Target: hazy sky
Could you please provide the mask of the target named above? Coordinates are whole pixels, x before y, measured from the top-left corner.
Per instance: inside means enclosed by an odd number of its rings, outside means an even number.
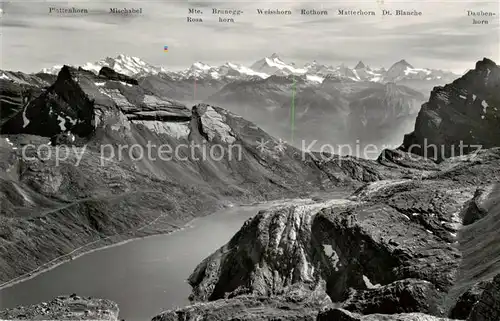
[[[213,65],[230,61],[249,65],[261,58],[276,52],[286,61],[293,61],[300,65],[308,61],[336,64],[343,62],[353,67],[359,59],[372,66],[388,66],[401,59],[405,59],[416,67],[440,68],[460,72],[473,67],[475,62],[485,56],[499,61],[499,1],[482,2],[476,1],[419,1],[415,4],[408,1],[327,1],[321,2],[252,0],[227,2],[154,0],[142,1],[107,1],[87,0],[50,2],[39,0],[0,0],[3,13],[0,18],[1,50],[0,65],[2,69],[26,71],[30,72],[60,64],[79,65],[122,53],[139,57],[152,64],[174,69],[187,67],[197,60]],[[304,8],[330,9],[328,16],[258,16],[255,10],[270,8],[297,10]],[[234,16],[235,24],[224,24],[217,22],[218,16],[210,14],[213,7],[224,9],[242,9],[244,15]],[[489,25],[473,25],[465,10],[496,12]],[[335,14],[338,8],[376,10],[378,17],[342,17]],[[414,9],[424,12],[420,17],[389,17],[380,15],[380,9]],[[86,15],[48,14],[50,6],[86,8],[90,12]],[[108,14],[110,7],[143,8],[143,14],[139,16],[118,16]],[[202,23],[187,23],[188,8],[198,8],[204,11]],[[169,45],[169,53],[163,52],[163,45]]]

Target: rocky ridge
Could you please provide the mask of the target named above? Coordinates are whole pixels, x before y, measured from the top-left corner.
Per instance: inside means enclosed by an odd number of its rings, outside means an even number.
[[[112,321],[118,321],[119,308],[115,303],[108,300],[80,297],[75,294],[68,296],[60,296],[49,302],[45,302],[27,307],[22,307],[0,311],[0,319],[5,320],[89,320]]]

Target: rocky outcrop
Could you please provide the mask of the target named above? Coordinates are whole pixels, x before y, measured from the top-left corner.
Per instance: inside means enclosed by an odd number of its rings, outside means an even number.
[[[479,301],[484,290],[491,282],[491,281],[487,282],[480,282],[469,289],[459,297],[455,305],[452,309],[450,313],[450,317],[454,319],[458,319],[463,320],[467,319],[472,309]]]
[[[166,121],[181,122],[189,121],[191,114],[188,108],[156,93],[140,87],[135,79],[106,69],[99,77],[87,70],[64,66],[59,73],[55,82],[43,92],[23,96],[22,113],[20,107],[14,108],[15,115],[2,125],[1,130],[3,134],[15,134],[24,133],[50,137],[63,133],[70,133],[82,137],[88,137],[105,124],[110,126],[120,122],[122,127],[128,127],[124,120],[145,121],[139,124],[148,127],[155,127],[156,122],[162,123]],[[38,83],[32,79],[28,84],[34,89]],[[8,86],[16,86],[15,82],[9,81]]]
[[[436,304],[437,300],[440,294],[432,283],[427,281],[412,279],[406,279],[394,282],[385,286],[375,286],[369,283],[368,277],[363,277],[370,289],[365,290],[357,290],[351,289],[347,299],[342,303],[342,308],[346,310],[362,314],[371,314],[376,313],[389,314],[393,314],[417,311],[428,314],[439,314]]]
[[[395,63],[388,69],[386,74],[384,77],[386,81],[396,81],[404,75],[405,75],[405,71],[410,68],[411,69],[415,68],[405,60],[403,59]]]
[[[472,200],[468,202],[467,206],[461,215],[463,218],[463,224],[466,225],[472,224],[477,221],[485,217],[488,213],[489,207],[493,206],[495,202],[499,202],[496,200],[492,200],[490,197],[493,192],[495,188],[494,185],[489,185],[477,189],[474,196]]]
[[[481,148],[492,148],[500,145],[500,93],[500,67],[490,60],[486,58],[476,63],[476,67],[462,77],[443,87],[435,87],[431,94],[429,101],[422,106],[417,118],[414,132],[405,136],[403,144],[401,148],[406,151],[438,160],[474,152]]]
[[[323,277],[317,267],[322,257],[327,258],[321,246],[311,235],[311,226],[315,214],[324,206],[336,206],[343,207],[351,202],[347,200],[336,200],[328,203],[298,205],[293,207],[283,207],[259,213],[254,219],[247,221],[240,231],[232,238],[230,242],[200,264],[195,271],[189,278],[189,282],[193,287],[192,299],[197,301],[212,300],[244,294],[267,295],[274,295],[286,293],[293,284],[304,284],[311,290],[324,286]]]
[[[89,79],[85,77],[79,80],[78,76],[81,75],[75,69],[65,66],[61,70],[55,83],[37,97],[31,100],[26,100],[23,111],[18,113],[2,126],[2,134],[17,134],[24,133],[50,137],[60,133],[68,131],[80,136],[89,136],[94,130],[92,123],[94,114],[94,105],[92,99],[85,92],[85,83],[89,83]]]
[[[69,296],[60,296],[51,301],[25,307],[19,307],[0,311],[0,319],[5,320],[91,320],[114,321],[118,321],[119,308],[116,303],[108,300],[81,297],[74,294]]]
[[[500,320],[500,273],[493,280],[485,289],[479,299],[479,302],[474,306],[468,319],[468,321],[481,321]]]
[[[197,303],[187,307],[165,312],[153,318],[152,321],[196,321],[201,319],[205,320],[222,321],[232,320],[247,321],[314,321],[319,311],[332,304],[329,298],[323,291],[311,291],[300,287],[296,287],[286,295],[282,296],[255,296],[243,295],[230,299],[222,299],[209,302]]]
[[[323,312],[318,315],[317,321],[383,321],[454,321],[450,319],[436,317],[427,315],[420,313],[394,314],[393,315],[377,314],[368,315],[364,316],[359,314],[353,313],[343,309],[334,308]]]

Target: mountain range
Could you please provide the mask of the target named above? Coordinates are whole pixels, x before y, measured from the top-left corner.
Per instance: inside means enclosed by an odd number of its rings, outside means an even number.
[[[97,62],[84,64],[81,68],[96,74],[105,66],[125,75],[137,79],[143,88],[156,92],[187,105],[203,102],[223,107],[256,123],[269,133],[298,147],[312,142],[337,146],[354,145],[365,146],[369,144],[395,146],[399,144],[398,137],[412,129],[419,107],[434,86],[447,83],[457,77],[449,72],[414,67],[404,60],[400,60],[387,69],[370,67],[361,61],[353,68],[342,65],[334,67],[314,61],[299,67],[292,63],[287,63],[276,54],[259,60],[249,67],[228,62],[216,68],[198,61],[183,71],[170,71],[165,68],[154,66],[136,57],[120,55],[114,58],[109,57]],[[55,66],[36,74],[37,78],[52,83],[61,67]],[[0,77],[16,80],[17,75],[3,73]]]
[[[298,146],[316,141],[320,144],[331,144],[335,146],[374,144],[378,146],[385,144],[395,146],[399,143],[396,138],[411,130],[417,115],[418,109],[434,86],[447,83],[457,77],[449,72],[414,67],[404,60],[394,63],[389,69],[369,67],[361,60],[353,69],[345,65],[333,66],[314,61],[299,67],[292,63],[288,63],[275,54],[257,61],[249,67],[229,62],[219,66],[211,66],[198,61],[183,71],[170,71],[166,68],[154,66],[136,57],[120,55],[114,58],[109,57],[97,62],[84,64],[81,68],[97,74],[105,66],[120,73],[137,79],[141,86],[187,105],[203,102],[220,106],[257,124],[271,134]],[[35,75],[52,83],[61,67],[56,65]],[[3,73],[3,77],[15,79],[16,75]]]
[[[453,78],[458,76],[452,73],[440,70],[421,68],[416,68],[404,60],[397,61],[387,70],[383,68],[371,68],[360,61],[353,69],[343,64],[336,66],[321,64],[315,61],[307,63],[300,68],[293,63],[288,63],[281,59],[278,54],[274,53],[257,61],[249,67],[229,62],[219,66],[211,66],[202,62],[195,62],[187,69],[175,72],[162,67],[156,67],[138,58],[121,54],[114,58],[108,57],[100,61],[85,64],[80,67],[84,69],[93,71],[97,73],[104,66],[111,68],[123,74],[136,77],[141,76],[163,74],[177,80],[197,78],[199,80],[213,79],[222,80],[233,80],[246,79],[255,77],[264,79],[273,75],[280,76],[286,76],[293,75],[307,80],[311,82],[321,83],[326,78],[335,78],[346,81],[394,82],[408,80],[424,80],[428,81]],[[42,69],[41,73],[57,74],[62,66],[56,66]]]

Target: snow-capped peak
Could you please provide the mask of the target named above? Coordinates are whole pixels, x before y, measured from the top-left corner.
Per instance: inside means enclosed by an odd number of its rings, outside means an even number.
[[[280,59],[278,54],[276,53],[274,53],[268,58],[273,59]]]
[[[160,72],[165,72],[164,68],[159,68],[145,62],[139,58],[122,54],[120,54],[114,58],[108,57],[102,60],[92,63],[88,62],[81,66],[81,68],[91,71],[95,73],[99,73],[100,69],[105,66],[113,69],[118,72],[126,75],[131,76],[139,74],[157,74]],[[51,68],[47,68],[41,69],[43,73],[55,74],[59,73],[62,66],[55,66]]]
[[[432,72],[428,69],[418,68],[414,68],[406,67],[406,69],[404,71],[405,75],[413,74],[417,74],[421,72],[425,73],[426,74],[428,75]]]
[[[310,63],[306,63],[304,66],[304,68],[310,70],[308,69],[315,68],[317,65],[318,67],[318,62],[315,60],[314,60]]]
[[[253,76],[257,76],[264,79],[269,77],[270,75],[252,70],[252,69],[239,64],[235,64],[230,62],[226,62],[224,65],[219,68],[219,69],[225,67],[229,68],[243,75]]]
[[[397,67],[404,68],[411,68],[411,69],[415,68],[404,59],[403,59],[399,61],[394,64],[391,68]]]
[[[401,60],[391,66],[388,71],[384,73],[384,82],[394,82],[404,80],[432,80],[453,79],[458,75],[453,74],[453,73],[440,70],[429,69],[423,68],[415,68],[405,60]]]
[[[267,58],[269,57],[264,58],[267,64],[272,67],[275,66],[286,66],[286,65],[280,58],[276,56],[276,57],[271,56],[271,57]]]
[[[55,65],[55,66],[48,68],[44,68],[39,72],[43,73],[57,75],[63,66],[61,65]]]
[[[415,68],[405,60],[401,60],[392,65],[387,72],[384,68],[378,69],[369,68],[364,62],[359,61],[355,68],[351,68],[344,64],[335,67],[318,63],[315,59],[312,63],[307,63],[301,68],[290,62],[286,62],[275,53],[270,56],[265,57],[255,63],[250,67],[230,62],[225,63],[219,66],[212,66],[199,61],[194,63],[188,68],[181,71],[168,71],[163,68],[154,66],[136,57],[121,54],[113,58],[109,57],[94,63],[87,63],[81,66],[84,69],[89,70],[97,74],[104,66],[111,68],[120,73],[130,76],[140,76],[155,75],[159,73],[167,74],[172,80],[194,79],[210,79],[226,81],[251,78],[255,77],[265,79],[271,76],[299,76],[311,82],[320,83],[326,78],[330,79],[350,81],[393,82],[408,80],[434,80],[448,77],[452,74],[438,70]],[[57,74],[63,66],[42,69],[43,73]]]
[[[362,69],[366,68],[366,65],[361,61],[359,61],[357,65],[356,65],[354,69],[359,70],[357,69]]]
[[[196,69],[201,70],[209,70],[214,67],[211,67],[210,65],[200,62],[195,62],[191,67],[191,69],[196,70]]]
[[[164,72],[164,70],[156,67],[145,62],[139,58],[122,54],[121,54],[114,58],[108,57],[98,62],[94,63],[89,63],[81,67],[85,69],[97,72],[103,67],[106,66],[113,69],[118,72],[126,75],[131,76],[139,74],[157,74],[160,72]]]
[[[303,75],[307,73],[307,69],[303,68],[298,68],[292,63],[285,63],[278,55],[274,53],[270,57],[266,57],[260,60],[253,64],[253,65],[249,68],[257,72],[271,75],[275,74],[276,75],[292,75],[290,74],[299,75]]]

